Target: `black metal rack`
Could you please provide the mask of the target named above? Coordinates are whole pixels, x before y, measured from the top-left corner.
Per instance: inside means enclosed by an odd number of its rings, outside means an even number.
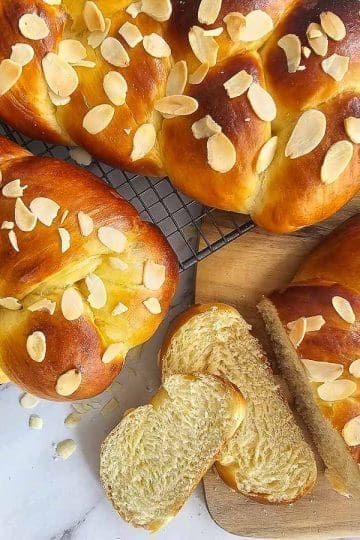
[[[87,168],[116,190],[138,210],[142,218],[153,223],[159,227],[172,246],[178,257],[181,271],[185,270],[253,228],[254,224],[250,221],[244,222],[243,217],[230,213],[225,231],[214,214],[214,209],[203,206],[197,202],[188,198],[173,187],[167,177],[159,178],[152,178],[138,175],[119,170],[95,160]],[[69,148],[32,140],[17,132],[5,124],[0,123],[0,132],[35,154],[62,159],[66,161],[72,161],[69,154]],[[210,240],[200,226],[205,218],[214,229],[215,234]]]

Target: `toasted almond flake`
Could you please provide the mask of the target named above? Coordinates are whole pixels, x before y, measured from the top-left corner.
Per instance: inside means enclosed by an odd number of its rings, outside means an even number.
[[[346,35],[346,29],[344,24],[340,17],[331,11],[321,12],[320,16],[321,26],[324,32],[332,39],[336,41],[340,41],[344,39]]]
[[[14,311],[21,310],[22,306],[21,302],[17,299],[13,297],[2,297],[4,298],[0,298],[0,307],[10,310]]]
[[[285,149],[285,156],[294,159],[301,157],[313,151],[321,142],[326,132],[326,118],[323,112],[314,109],[310,109],[301,115],[295,126]]]
[[[314,316],[308,317],[306,318],[307,324],[307,332],[311,332],[318,331],[325,325],[325,319],[320,315],[316,315],[318,316]]]
[[[128,311],[128,307],[124,304],[121,302],[119,302],[115,307],[112,312],[111,315],[113,316],[117,316],[124,313]]]
[[[5,230],[10,230],[14,229],[15,225],[15,223],[11,221],[3,221],[1,225],[0,229]]]
[[[118,32],[123,38],[130,47],[133,48],[142,41],[143,37],[141,32],[140,31],[137,26],[127,21],[120,27],[120,28]]]
[[[142,302],[146,308],[150,313],[155,315],[161,313],[161,307],[160,303],[158,299],[154,297],[149,298]]]
[[[154,105],[155,110],[159,111],[163,115],[180,116],[193,114],[198,108],[198,104],[197,100],[192,97],[183,95],[173,95],[164,97],[156,101]]]
[[[86,60],[81,60],[73,64],[74,67],[81,67],[90,68],[94,68],[96,67],[96,63],[92,61]]]
[[[241,13],[237,12],[231,12],[226,15],[223,19],[226,25],[226,28],[231,40],[234,42],[238,42],[241,41],[241,33],[242,29],[246,27],[246,19]]]
[[[83,44],[79,41],[74,39],[65,39],[60,41],[58,47],[58,56],[66,62],[70,63],[74,63],[78,62],[82,60],[86,57],[86,49]]]
[[[97,31],[104,32],[105,28],[105,20],[103,15],[101,11],[96,4],[92,1],[86,1],[84,7],[83,12],[83,16],[86,27],[91,32]]]
[[[33,40],[40,40],[46,38],[50,33],[50,31],[46,22],[46,21],[35,13],[26,13],[20,17],[18,24],[21,34],[26,38]]]
[[[109,260],[110,266],[114,269],[122,271],[124,271],[128,268],[128,264],[121,260],[121,259],[114,257],[110,257]]]
[[[37,220],[36,216],[26,207],[21,198],[17,198],[15,206],[15,222],[17,226],[21,231],[25,232],[29,232],[35,229]]]
[[[103,407],[100,412],[101,412],[102,416],[106,416],[112,413],[117,409],[119,404],[117,400],[114,398],[113,398],[107,402]]]
[[[357,359],[352,362],[349,367],[349,373],[355,377],[356,378],[360,378],[360,359]]]
[[[273,121],[276,117],[277,111],[275,103],[271,95],[263,88],[257,83],[253,83],[250,87],[247,94],[248,98],[253,109],[255,113],[261,120],[268,121]]]
[[[197,121],[192,124],[192,132],[195,138],[198,139],[208,138],[217,133],[221,132],[222,128],[214,121],[210,115],[206,115],[206,116]]]
[[[43,0],[45,4],[52,5],[61,5],[62,0]]]
[[[203,30],[204,37],[205,36],[217,37],[220,36],[223,32],[223,27],[218,27],[216,28]]]
[[[122,253],[126,247],[127,241],[126,236],[120,231],[110,226],[99,227],[98,233],[98,237],[100,241],[104,246],[113,251],[117,253]]]
[[[356,446],[360,445],[360,415],[353,418],[346,423],[342,431],[345,442],[348,446]]]
[[[43,70],[46,81],[49,87],[56,95],[64,98],[69,96],[77,89],[79,82],[78,75],[72,66],[57,55],[57,54],[50,52],[43,58],[42,63]]]
[[[318,396],[324,401],[330,402],[343,400],[351,396],[357,389],[357,385],[353,381],[344,379],[342,379],[324,383],[317,388]]]
[[[66,220],[69,214],[69,210],[66,209],[63,213],[61,218],[60,220],[60,224],[63,224]]]
[[[64,253],[69,250],[71,243],[71,239],[70,234],[67,230],[67,229],[61,227],[57,229],[60,237],[61,243],[61,252]]]
[[[85,282],[90,294],[87,299],[91,306],[95,309],[99,309],[103,308],[106,304],[107,300],[107,294],[105,286],[101,278],[92,272],[91,274],[86,275]]]
[[[25,190],[27,186],[21,186],[20,179],[16,179],[12,181],[11,181],[3,186],[2,190],[2,194],[4,197],[11,198],[18,198],[23,196],[24,190]]]
[[[344,124],[346,133],[350,139],[354,144],[360,144],[360,118],[353,117],[349,117],[345,119]]]
[[[321,62],[322,67],[323,71],[333,78],[334,80],[338,82],[342,81],[349,69],[349,64],[350,58],[348,57],[339,55],[335,53]]]
[[[45,359],[46,353],[46,339],[45,334],[41,331],[36,331],[29,335],[26,342],[26,349],[30,358],[34,361],[40,363]]]
[[[119,106],[123,105],[125,102],[128,89],[127,83],[124,77],[120,73],[113,71],[111,71],[105,75],[103,81],[103,87],[106,94],[109,99],[114,105]]]
[[[19,403],[23,408],[28,409],[35,408],[33,407],[37,406],[40,401],[37,397],[27,392],[26,392],[21,395],[21,396],[19,400]]]
[[[77,214],[80,231],[82,236],[87,237],[92,234],[92,233],[94,229],[94,225],[93,220],[90,215],[81,211]]]
[[[298,67],[296,71],[304,71],[306,70],[306,66],[305,65],[302,65],[298,66]]]
[[[94,31],[89,34],[87,38],[88,45],[95,49],[101,45],[101,44],[107,36],[109,32],[111,25],[111,19],[107,18],[105,20],[105,29],[102,33],[102,31]]]
[[[344,368],[341,364],[310,360],[308,359],[300,359],[305,368],[310,380],[313,382],[326,382],[333,381],[339,378],[343,374]]]
[[[41,430],[43,427],[43,419],[37,415],[31,415],[29,418],[29,428],[35,430]]]
[[[53,223],[57,216],[60,206],[56,202],[49,198],[43,197],[37,197],[31,201],[30,205],[30,209],[40,222],[46,226],[50,227]]]
[[[208,163],[213,170],[221,173],[225,173],[231,170],[234,166],[236,162],[236,151],[234,146],[230,139],[223,133],[219,132],[210,137],[207,142],[207,155]]]
[[[307,59],[310,57],[311,53],[312,52],[310,48],[306,46],[303,46],[302,48],[302,52],[303,56]]]
[[[275,156],[278,144],[278,136],[273,136],[264,144],[259,153],[256,164],[256,174],[260,174],[267,170],[271,164]]]
[[[76,403],[72,404],[72,406],[78,414],[85,414],[93,409],[91,405],[87,403],[82,402],[80,403]]]
[[[155,20],[160,22],[164,22],[170,19],[172,11],[172,7],[171,0],[145,0],[131,5],[134,6],[140,4],[141,11],[145,13]]]
[[[219,46],[213,37],[204,35],[204,29],[197,26],[193,26],[190,30],[188,36],[190,45],[194,54],[202,64],[206,64],[211,67],[216,65]]]
[[[19,248],[16,234],[14,230],[10,230],[8,234],[9,241],[11,245],[16,252],[20,252]]]
[[[144,124],[138,127],[134,135],[133,140],[133,148],[130,157],[131,161],[136,161],[146,156],[153,148],[155,144],[156,140],[156,133],[155,128],[153,124],[147,123],[149,124]]]
[[[242,70],[226,81],[223,85],[227,93],[230,98],[234,98],[240,96],[246,92],[249,88],[253,81],[253,76],[244,70]]]
[[[9,59],[4,59],[0,64],[0,96],[4,95],[16,84],[22,73],[22,66],[19,64]]]
[[[143,41],[143,45],[146,52],[152,56],[156,58],[165,58],[171,56],[171,50],[169,46],[163,38],[159,35],[153,32],[152,34],[144,36]]]
[[[70,149],[69,154],[72,159],[78,164],[84,166],[88,166],[91,164],[92,160],[92,156],[84,149],[80,147],[75,147]]]
[[[143,274],[143,285],[148,289],[153,291],[157,291],[161,288],[165,281],[166,269],[164,265],[158,264],[149,259],[145,261],[144,265]]]
[[[22,43],[17,43],[11,47],[12,52],[11,53],[10,60],[18,64],[23,67],[24,66],[31,62],[34,56],[34,50],[32,46],[28,44]]]
[[[81,420],[81,416],[79,413],[73,412],[66,417],[64,421],[64,425],[67,427],[72,428],[76,427],[80,422]]]
[[[316,23],[311,23],[307,29],[307,37],[309,44],[311,48],[317,55],[322,56],[326,56],[328,49],[328,37],[323,31],[320,25]]]
[[[342,319],[346,322],[350,324],[354,323],[356,319],[355,314],[351,305],[349,301],[342,297],[338,296],[334,296],[332,299],[332,304],[335,310]]]
[[[186,86],[188,76],[187,63],[184,61],[178,61],[172,68],[170,72],[167,80],[166,89],[166,96],[176,95],[182,95]]]
[[[191,74],[189,76],[189,83],[195,85],[200,84],[206,77],[208,73],[209,69],[209,64],[207,63],[203,63]]]
[[[84,307],[82,297],[78,290],[73,287],[64,290],[61,301],[61,310],[63,315],[66,320],[71,321],[76,320],[82,316],[84,312]]]
[[[114,115],[115,111],[114,107],[108,104],[101,104],[90,109],[85,116],[83,120],[83,128],[91,134],[95,135],[103,131],[108,127],[112,120]]]
[[[59,457],[63,460],[67,460],[75,451],[77,446],[75,442],[71,439],[67,439],[58,443],[56,447],[56,451],[58,456]]]
[[[344,140],[343,141],[339,141],[330,147],[325,157],[321,170],[321,180],[326,184],[331,184],[343,174],[351,162],[353,156],[354,148],[351,142]]]
[[[305,317],[301,317],[297,321],[296,320],[294,325],[291,329],[289,333],[289,338],[291,342],[295,348],[299,347],[303,340],[304,339],[307,328],[307,322]]]
[[[106,364],[107,364],[115,360],[120,358],[123,359],[126,353],[126,349],[123,343],[116,343],[111,345],[105,350],[105,351],[102,357],[102,362]]]
[[[131,129],[129,128],[124,128],[123,130],[128,136],[131,132]]]
[[[66,105],[71,102],[69,101],[71,100],[70,96],[65,97],[61,97],[56,94],[50,89],[48,91],[51,102],[56,106],[62,106]]]
[[[265,12],[261,10],[254,10],[249,13],[245,18],[245,25],[241,26],[240,31],[240,41],[249,42],[255,41],[261,39],[273,30],[274,25],[271,17]]]
[[[46,298],[43,298],[34,303],[30,305],[29,305],[27,309],[32,312],[41,311],[46,311],[51,315],[53,315],[55,311],[56,307],[56,302],[54,302]]]
[[[222,5],[222,0],[201,0],[198,10],[198,20],[200,24],[210,25],[215,23],[219,15]]]
[[[118,40],[113,37],[106,37],[102,43],[100,48],[103,58],[109,63],[117,67],[126,67],[130,64],[130,59],[126,50],[122,44]]]
[[[129,14],[132,18],[136,18],[141,12],[142,8],[142,1],[138,1],[138,2],[131,3],[126,9],[125,12]]]
[[[81,383],[82,377],[81,373],[76,369],[72,369],[59,376],[56,383],[55,390],[58,395],[65,396],[69,396],[76,392],[79,387]]]
[[[295,73],[298,69],[300,65],[301,59],[301,43],[300,39],[297,35],[293,34],[287,34],[281,38],[278,42],[278,46],[284,51],[286,56],[288,68],[288,73]]]

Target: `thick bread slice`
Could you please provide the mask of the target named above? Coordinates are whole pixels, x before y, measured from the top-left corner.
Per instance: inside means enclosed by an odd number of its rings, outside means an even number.
[[[234,308],[221,304],[195,306],[183,314],[175,324],[160,354],[160,361],[165,381],[171,373],[178,372],[189,373],[201,371],[225,376],[239,388],[247,400],[247,408],[245,418],[236,433],[221,454],[216,464],[217,469],[222,478],[232,487],[247,496],[253,497],[262,502],[279,503],[290,503],[306,494],[314,485],[317,473],[315,460],[311,449],[305,441],[289,407],[280,394],[269,364],[259,343],[250,333],[248,325]]]
[[[155,531],[167,523],[178,512],[214,461],[217,455],[229,438],[234,434],[245,414],[245,401],[236,387],[220,378],[201,374],[197,376],[176,375],[169,377],[148,405],[137,408],[124,417],[120,423],[105,440],[101,447],[100,475],[103,486],[114,507],[122,517],[133,525]]]

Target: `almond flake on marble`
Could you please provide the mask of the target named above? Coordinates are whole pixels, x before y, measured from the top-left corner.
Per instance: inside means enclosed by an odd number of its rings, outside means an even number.
[[[112,413],[118,408],[119,404],[119,402],[114,398],[112,398],[104,405],[100,412],[104,417]]]
[[[67,439],[58,443],[56,447],[56,451],[58,456],[59,457],[63,460],[67,460],[75,451],[77,447],[76,443],[71,439]]]
[[[43,426],[43,420],[40,416],[36,415],[31,415],[29,418],[29,428],[35,430],[42,430]]]
[[[74,428],[75,427],[80,423],[81,419],[81,414],[74,412],[72,412],[65,418],[64,423],[65,426],[70,428]]]
[[[40,400],[40,399],[33,395],[27,392],[26,392],[21,395],[21,396],[19,400],[19,403],[23,408],[27,409],[31,409],[35,407],[39,404]]]

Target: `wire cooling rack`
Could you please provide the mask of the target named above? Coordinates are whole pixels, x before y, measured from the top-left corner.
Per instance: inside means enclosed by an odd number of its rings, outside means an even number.
[[[94,160],[88,168],[117,191],[137,209],[143,219],[151,222],[158,226],[166,237],[178,256],[181,271],[185,270],[253,228],[254,224],[250,221],[244,222],[243,217],[232,214],[228,215],[226,230],[224,230],[212,208],[205,207],[184,195],[173,187],[167,177],[153,178],[138,175],[116,169],[101,162]],[[27,149],[34,154],[72,161],[69,155],[69,148],[32,140],[17,132],[5,124],[0,123],[0,132]],[[205,218],[214,230],[211,235],[211,241],[201,227]]]

